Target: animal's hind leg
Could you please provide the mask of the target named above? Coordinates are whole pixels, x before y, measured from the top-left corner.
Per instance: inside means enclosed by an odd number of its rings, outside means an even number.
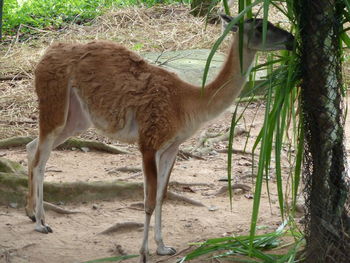
[[[66,118],[63,125],[54,129],[46,135],[36,139],[27,145],[28,161],[28,173],[29,191],[26,209],[27,214],[32,220],[37,222],[36,229],[37,231],[46,233],[50,231],[44,231],[46,226],[46,230],[51,230],[52,229],[45,225],[43,205],[43,186],[45,166],[52,149],[53,149],[62,143],[68,138],[87,129],[91,125],[87,115],[83,110],[75,92],[71,90],[70,92],[69,103]],[[43,111],[41,114],[45,114]]]
[[[35,219],[36,223],[35,230],[39,232],[46,233],[52,232],[52,230],[49,226],[45,224],[45,217],[43,205],[43,186],[45,166],[51,152],[53,144],[55,140],[55,136],[53,134],[49,134],[44,137],[45,138],[39,137],[34,158],[30,165],[29,170],[32,174],[29,175],[32,176],[32,190],[35,196],[34,201],[35,199]],[[36,143],[34,141],[33,145]]]
[[[35,222],[35,211],[34,207],[36,202],[36,195],[34,191],[33,171],[32,168],[37,147],[38,143],[38,137],[31,142],[26,145],[27,154],[28,160],[28,191],[26,208],[25,208],[27,216],[33,221]]]
[[[156,197],[155,218],[155,238],[157,245],[157,255],[172,255],[176,253],[176,251],[174,248],[165,246],[163,241],[162,232],[162,204],[167,191],[167,187],[169,179],[176,157],[178,150],[178,144],[174,143],[174,144],[165,149],[161,152],[157,152],[157,193]]]

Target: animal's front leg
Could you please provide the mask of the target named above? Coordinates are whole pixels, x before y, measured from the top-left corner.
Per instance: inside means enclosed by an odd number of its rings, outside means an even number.
[[[157,152],[157,166],[158,170],[157,183],[157,193],[155,213],[155,240],[157,244],[157,255],[172,255],[176,253],[176,251],[174,248],[165,246],[163,241],[162,232],[162,206],[164,198],[166,192],[169,179],[176,157],[178,150],[178,144],[174,144],[169,147],[161,152]]]
[[[145,215],[144,232],[142,244],[140,251],[140,258],[139,263],[147,263],[148,259],[149,250],[148,249],[148,238],[150,222],[151,217],[155,207],[156,198],[157,182],[157,173],[155,157],[155,151],[146,151],[142,151],[143,162],[144,182],[144,199]]]

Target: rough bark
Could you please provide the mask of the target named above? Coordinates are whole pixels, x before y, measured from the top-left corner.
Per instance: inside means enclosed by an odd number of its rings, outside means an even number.
[[[302,79],[302,104],[306,145],[305,150],[304,169],[303,173],[305,184],[307,214],[305,231],[307,243],[306,250],[306,262],[314,263],[325,262],[334,262],[341,263],[349,262],[350,254],[350,229],[349,206],[349,182],[346,169],[346,153],[344,145],[344,135],[342,105],[342,81],[341,60],[339,42],[340,18],[339,12],[341,7],[336,0],[321,0],[317,1],[297,0],[297,10],[301,32],[302,47],[301,51]]]

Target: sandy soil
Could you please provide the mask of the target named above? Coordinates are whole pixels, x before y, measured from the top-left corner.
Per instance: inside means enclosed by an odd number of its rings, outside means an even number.
[[[79,262],[122,254],[137,254],[141,243],[142,230],[124,231],[108,235],[98,234],[115,223],[130,222],[143,223],[144,214],[141,209],[130,209],[130,205],[143,201],[140,196],[130,199],[107,201],[98,201],[90,203],[62,204],[64,208],[82,211],[83,213],[68,215],[61,215],[51,211],[46,214],[48,224],[53,228],[54,233],[46,235],[34,232],[34,225],[25,215],[23,208],[0,207],[0,262]],[[164,239],[167,245],[174,246],[178,252],[188,248],[190,243],[227,235],[248,233],[252,205],[251,192],[236,191],[233,200],[232,212],[227,194],[217,196],[211,195],[227,183],[218,180],[226,177],[227,154],[214,151],[204,156],[205,160],[182,160],[178,158],[171,177],[171,181],[191,183],[207,183],[208,186],[177,187],[170,190],[202,202],[207,207],[197,207],[183,202],[167,200],[163,207]],[[135,145],[128,146],[118,144],[127,148],[133,154],[123,155],[114,155],[98,152],[83,152],[78,150],[64,151],[53,151],[47,166],[46,181],[64,182],[69,181],[99,181],[116,179],[129,182],[143,181],[141,172],[135,173],[109,172],[117,167],[140,167],[141,163],[140,155]],[[271,175],[271,209],[266,193],[263,194],[259,224],[267,231],[273,231],[281,223],[273,175]],[[235,154],[234,158],[233,171],[234,182],[252,186],[251,156]],[[230,124],[231,109],[203,128],[213,131],[222,131]],[[155,255],[155,245],[152,228],[150,234],[150,250],[152,262],[174,262],[186,253],[170,258]],[[19,161],[26,165],[26,154],[24,149],[5,150],[6,158]],[[249,106],[241,125],[248,129],[259,104],[253,104]],[[253,142],[262,124],[263,107],[260,108],[251,133],[249,146]],[[234,144],[236,149],[243,149],[246,139],[246,135],[236,136]],[[200,132],[196,136],[184,144],[183,148],[195,145]],[[226,148],[226,142],[215,144],[215,149]],[[137,262],[137,259],[130,259],[125,262]],[[202,262],[202,260],[194,260],[191,262]]]

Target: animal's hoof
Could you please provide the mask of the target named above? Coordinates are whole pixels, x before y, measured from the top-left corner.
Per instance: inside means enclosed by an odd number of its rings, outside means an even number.
[[[26,214],[33,222],[36,222],[36,219],[33,211],[27,208],[25,208]]]
[[[147,256],[145,254],[141,254],[140,257],[139,263],[147,263],[148,261]]]
[[[160,255],[173,255],[177,252],[176,251],[174,248],[170,247],[167,247],[165,246],[163,247],[158,247],[157,250],[157,254]]]
[[[49,234],[47,233],[52,233],[53,231],[50,226],[46,225],[39,225],[41,226],[36,226],[35,229],[35,231],[42,233]]]

